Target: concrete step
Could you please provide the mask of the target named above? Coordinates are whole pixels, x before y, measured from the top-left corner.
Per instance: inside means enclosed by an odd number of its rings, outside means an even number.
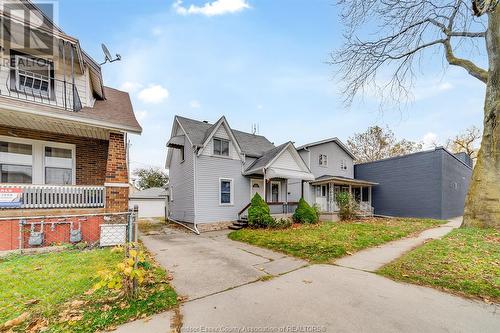
[[[234,230],[238,230],[243,229],[243,226],[234,225],[234,224],[230,226],[229,225],[229,229]]]

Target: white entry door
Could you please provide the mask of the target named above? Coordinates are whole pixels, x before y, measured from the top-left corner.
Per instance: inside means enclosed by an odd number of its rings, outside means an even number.
[[[251,199],[253,198],[256,193],[258,193],[264,200],[264,183],[263,179],[251,179]]]
[[[320,208],[321,211],[328,211],[328,203],[327,198],[328,190],[327,185],[323,185],[319,186],[316,186],[316,203]]]

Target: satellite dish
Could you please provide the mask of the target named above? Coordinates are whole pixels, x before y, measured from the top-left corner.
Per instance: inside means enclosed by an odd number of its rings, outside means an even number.
[[[105,44],[101,44],[102,49],[105,57],[105,61],[99,65],[103,65],[107,63],[108,62],[120,61],[121,60],[121,56],[118,54],[117,53],[114,59],[113,59],[109,50],[106,46]]]

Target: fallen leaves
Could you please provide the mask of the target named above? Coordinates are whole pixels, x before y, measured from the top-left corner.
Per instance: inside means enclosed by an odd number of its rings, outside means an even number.
[[[25,312],[23,313],[17,317],[4,323],[3,328],[5,330],[12,328],[21,324],[26,321],[29,317],[31,315],[27,312]]]

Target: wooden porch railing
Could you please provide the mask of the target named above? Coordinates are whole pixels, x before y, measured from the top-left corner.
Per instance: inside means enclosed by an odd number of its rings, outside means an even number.
[[[28,209],[51,208],[100,208],[105,206],[105,187],[101,186],[69,186],[47,185],[0,184],[0,188],[19,188],[23,190],[21,208]]]

